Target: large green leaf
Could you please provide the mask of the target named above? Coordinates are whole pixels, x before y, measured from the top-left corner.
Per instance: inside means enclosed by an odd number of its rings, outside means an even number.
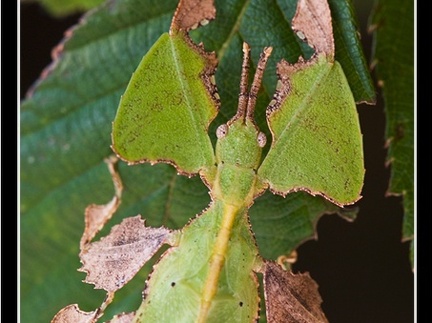
[[[386,137],[388,145],[387,161],[391,168],[390,182],[388,190],[388,195],[403,195],[403,201],[404,215],[402,240],[412,240],[414,236],[414,113],[415,109],[414,104],[414,2],[399,0],[391,1],[377,1],[373,17],[371,22],[374,29],[374,60],[376,64],[376,73],[378,80],[378,84],[382,86],[386,117]],[[414,266],[413,252],[411,253],[411,262]]]
[[[76,271],[80,266],[78,255],[80,238],[84,227],[84,208],[91,203],[105,204],[113,195],[111,179],[103,159],[111,153],[111,126],[120,99],[132,74],[142,57],[163,32],[167,31],[177,2],[170,0],[117,0],[110,1],[82,19],[80,23],[59,46],[55,52],[57,56],[21,105],[21,143],[20,174],[21,211],[20,230],[21,318],[23,322],[48,322],[60,308],[72,303],[79,303],[82,310],[92,310],[100,305],[104,296],[102,292],[93,290],[93,286],[82,283],[85,275]],[[264,77],[264,89],[259,95],[256,114],[260,127],[270,136],[265,121],[265,107],[270,100],[276,86],[275,65],[282,57],[294,63],[300,55],[310,56],[311,50],[292,33],[289,22],[294,8],[280,1],[254,0],[216,0],[216,20],[192,33],[193,38],[204,43],[206,50],[215,50],[219,61],[216,79],[222,104],[220,113],[210,127],[210,135],[214,141],[216,127],[234,114],[237,106],[242,55],[242,41],[251,44],[253,66],[257,62],[258,54],[264,46],[273,46],[274,50]],[[101,234],[125,217],[140,214],[153,226],[165,225],[174,229],[181,226],[207,206],[209,200],[207,189],[198,177],[188,178],[177,175],[175,169],[167,164],[130,166],[120,163],[119,170],[125,186],[122,203],[117,213]],[[314,237],[314,224],[322,213],[339,211],[335,206],[321,199],[302,193],[291,194],[285,199],[267,193],[256,201],[250,212],[252,224],[263,256],[274,259],[280,254],[288,254],[303,241]],[[115,312],[133,310],[139,304],[145,276],[149,269],[145,269],[121,291],[106,313],[107,319]],[[356,55],[342,51],[336,58],[341,61],[346,74],[368,75],[364,65],[360,45]],[[349,79],[353,92],[364,93],[364,83]],[[344,65],[343,58],[350,56],[355,65]],[[268,236],[276,228],[281,231],[279,235]],[[351,24],[351,19],[339,21],[342,25]],[[336,50],[342,45],[336,39]],[[355,99],[359,101],[368,99],[362,96]],[[346,32],[353,29],[341,28]]]
[[[336,59],[340,62],[344,69],[345,74],[350,84],[356,102],[375,103],[375,91],[370,74],[367,68],[367,64],[362,52],[359,33],[357,33],[358,29],[358,24],[352,3],[352,0],[329,0],[329,5],[332,12],[334,36],[336,45]]]
[[[62,17],[68,15],[78,12],[83,12],[90,9],[95,7],[103,2],[103,0],[21,0],[21,2],[30,2],[35,1],[40,3],[48,12],[54,16],[58,17]]]

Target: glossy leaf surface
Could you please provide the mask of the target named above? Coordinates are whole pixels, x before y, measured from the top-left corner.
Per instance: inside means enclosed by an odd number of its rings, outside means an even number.
[[[84,12],[95,7],[103,2],[103,0],[60,0],[62,1],[56,0],[33,0],[38,2],[51,14],[57,17],[61,17],[65,16],[79,12]],[[32,0],[21,0],[21,2],[32,1]]]

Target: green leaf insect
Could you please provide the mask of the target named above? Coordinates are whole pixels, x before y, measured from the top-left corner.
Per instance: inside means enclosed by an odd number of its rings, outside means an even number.
[[[320,307],[321,302],[316,285],[308,275],[296,275],[261,257],[249,222],[248,213],[256,198],[268,189],[281,196],[299,190],[322,196],[340,206],[354,203],[359,199],[364,175],[361,134],[354,99],[342,69],[335,60],[330,12],[327,2],[318,0],[299,0],[292,28],[316,50],[308,62],[301,59],[292,65],[283,60],[277,66],[279,81],[276,92],[267,109],[267,122],[272,134],[271,147],[263,157],[266,138],[254,122],[254,109],[263,74],[272,48],[267,46],[261,54],[252,83],[249,89],[250,49],[247,43],[243,44],[243,60],[237,113],[226,123],[217,127],[217,141],[214,149],[207,128],[218,113],[219,101],[214,79],[217,62],[214,53],[207,53],[202,46],[193,43],[187,32],[215,18],[213,1],[180,1],[168,34],[164,33],[144,57],[133,75],[120,103],[113,125],[112,148],[120,158],[130,164],[162,162],[172,164],[180,174],[190,176],[198,174],[209,189],[211,198],[209,206],[180,230],[146,228],[139,217],[125,220],[100,242],[83,244],[81,258],[88,282],[108,291],[108,300],[164,244],[170,245],[156,264],[146,284],[142,304],[135,312],[124,316],[127,322],[256,322],[259,318],[260,302],[257,273],[263,274],[266,316],[268,322],[328,322]],[[129,263],[133,244],[135,253],[144,254],[127,276],[111,266],[118,264],[124,267]],[[60,322],[60,315],[90,316],[93,321],[102,310],[85,314],[72,305],[56,316],[55,322]],[[110,216],[116,207],[101,208]]]
[[[315,195],[320,195],[340,206],[354,203],[359,199],[364,177],[362,137],[355,102],[342,68],[334,58],[334,42],[329,8],[326,1],[314,1],[300,0],[291,26],[300,38],[305,39],[315,50],[315,55],[306,63],[301,57],[296,64],[292,65],[283,60],[277,66],[279,81],[274,98],[267,109],[267,120],[273,136],[272,146],[258,170],[258,176],[265,181],[273,192],[284,195],[294,191],[303,190]]]

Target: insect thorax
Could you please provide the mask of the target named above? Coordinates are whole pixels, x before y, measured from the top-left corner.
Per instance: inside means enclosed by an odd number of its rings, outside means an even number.
[[[227,202],[240,205],[244,205],[245,202],[252,201],[255,191],[257,177],[256,172],[259,166],[262,150],[259,134],[260,134],[255,125],[249,122],[242,123],[241,120],[237,120],[224,129],[225,133],[219,137],[216,146],[216,153],[217,169],[216,184],[214,193]]]

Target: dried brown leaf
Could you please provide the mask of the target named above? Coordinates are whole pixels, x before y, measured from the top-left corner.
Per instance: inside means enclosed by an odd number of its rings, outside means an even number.
[[[88,244],[94,237],[103,227],[105,223],[109,220],[116,211],[121,202],[121,195],[123,188],[121,180],[119,175],[115,168],[115,165],[118,161],[117,157],[113,156],[105,160],[108,166],[109,171],[112,177],[113,182],[115,190],[115,195],[112,200],[108,203],[104,205],[99,205],[93,204],[88,206],[85,211],[85,228],[80,243],[80,249],[83,250],[86,244]]]
[[[110,219],[117,209],[120,203],[120,201],[115,195],[112,200],[108,204],[102,205],[90,204],[85,210],[85,229],[82,237],[80,243],[80,250],[84,249],[85,245],[89,243],[94,237],[103,227],[106,222]]]
[[[85,312],[79,309],[78,304],[73,304],[65,307],[58,312],[51,321],[51,323],[72,323],[70,322],[79,323],[92,323],[97,321],[99,315],[97,310],[90,312]]]
[[[76,304],[69,305],[59,311],[54,317],[50,323],[93,323],[97,321],[102,316],[104,311],[109,304],[113,301],[114,297],[114,293],[108,292],[103,302],[99,308],[94,311],[90,312],[85,312],[79,309],[78,305]]]
[[[155,228],[145,227],[145,222],[139,215],[137,216],[124,219],[120,224],[113,227],[109,235],[98,241],[85,246],[80,255],[81,261],[83,265],[79,270],[88,274],[84,282],[94,284],[96,289],[103,289],[109,292],[113,292],[123,287],[157,251],[164,243],[168,243],[171,231],[163,227]]]
[[[328,56],[333,57],[335,52],[331,16],[330,9],[327,0],[298,0],[296,13],[292,21],[292,28],[301,39],[306,39],[309,45],[315,48],[317,53],[324,53]]]
[[[182,30],[188,32],[189,30],[197,28],[200,25],[206,25],[209,21],[214,19],[216,14],[216,10],[214,6],[213,0],[181,0],[177,8],[172,21],[171,26],[171,31],[175,31]]]
[[[279,265],[268,260],[265,265],[264,274],[264,289],[267,319],[268,323],[278,323],[282,322],[291,323],[319,323],[328,322],[321,308],[322,300],[318,292],[318,286],[308,273],[298,274],[294,274],[290,271],[286,271]]]
[[[123,313],[116,315],[110,320],[105,323],[132,323],[135,316],[135,312],[131,312],[129,313]]]

